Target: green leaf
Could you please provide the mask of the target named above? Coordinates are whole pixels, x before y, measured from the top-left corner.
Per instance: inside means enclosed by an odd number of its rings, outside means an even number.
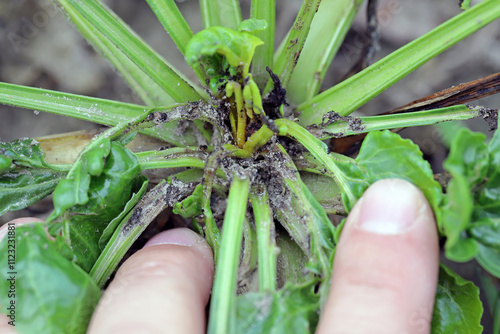
[[[0,154],[0,175],[1,175],[6,172],[11,168],[12,164],[12,159],[11,159],[7,157],[2,154]]]
[[[309,281],[310,281],[312,274],[304,275],[302,271],[306,268],[308,261],[308,257],[295,241],[291,237],[288,233],[281,233],[276,236],[277,245],[280,251],[277,260],[277,286],[281,287],[288,283],[304,284]]]
[[[59,182],[54,191],[53,196],[54,210],[51,215],[52,219],[60,216],[68,209],[76,205],[83,205],[87,203],[89,199],[88,194],[91,178],[90,174],[85,170],[80,163],[79,166],[72,170],[72,174],[65,179]]]
[[[55,241],[51,240],[41,224],[19,226],[10,231],[0,244],[0,259],[2,266],[0,285],[0,290],[5,292],[0,295],[1,313],[10,314],[8,308],[15,300],[15,329],[22,333],[38,333],[42,334],[63,333],[85,333],[94,309],[100,297],[101,292],[94,282],[84,271],[61,254],[70,252],[61,237],[57,237]],[[14,243],[16,260],[12,261],[9,255]],[[9,297],[7,293],[14,286],[15,297]]]
[[[47,169],[20,169],[18,168],[0,176],[0,216],[9,211],[14,211],[23,209],[35,203],[51,194],[57,185],[67,174],[63,172],[57,172]]]
[[[181,53],[185,54],[187,45],[193,34],[191,29],[179,10],[174,0],[146,0],[160,22],[168,33]]]
[[[495,220],[489,219],[485,219],[481,221],[476,222],[470,227],[469,232],[472,237],[482,244],[489,247],[495,248],[500,250],[500,217]]]
[[[195,189],[192,194],[185,199],[181,202],[175,203],[173,209],[173,213],[180,215],[184,218],[191,218],[203,214],[203,185],[199,184]]]
[[[431,326],[431,333],[437,334],[460,333],[481,333],[483,329],[480,322],[483,311],[483,307],[479,297],[479,290],[473,283],[466,280],[461,277],[449,268],[441,264],[439,272],[439,278],[433,316]]]
[[[65,211],[74,206],[86,204],[89,199],[88,194],[90,188],[91,172],[100,176],[103,171],[101,159],[108,159],[107,153],[109,153],[112,163],[106,162],[108,168],[114,164],[116,164],[119,173],[115,173],[112,166],[108,171],[109,177],[114,178],[116,183],[119,183],[121,175],[125,181],[132,181],[140,172],[140,165],[137,157],[131,152],[119,141],[124,139],[123,135],[128,138],[135,132],[134,127],[144,122],[151,112],[147,111],[136,117],[107,130],[96,137],[81,151],[77,159],[73,164],[65,180],[61,181],[56,188],[54,192],[54,210],[46,221],[50,222],[61,216]],[[120,167],[127,171],[128,166],[133,166],[132,171],[136,175],[128,180],[128,174],[120,175]],[[96,176],[93,181],[103,179]],[[114,142],[110,144],[110,140],[118,140]],[[110,188],[110,183],[105,186]],[[97,164],[94,160],[98,160]]]
[[[455,176],[459,174],[465,177],[466,181],[470,184],[473,185],[477,184],[485,179],[489,165],[488,148],[485,142],[486,136],[482,133],[477,132],[475,133],[465,128],[461,128],[454,139],[450,148],[450,154],[444,162],[443,167]]]
[[[500,131],[497,130],[494,135],[488,146],[489,156],[489,166],[485,184],[483,185],[482,190],[477,197],[476,209],[475,216],[480,218],[487,217],[500,218],[500,168],[497,166],[500,166]]]
[[[500,279],[500,249],[496,248],[489,247],[480,243],[478,245],[479,250],[477,255],[476,259],[483,268],[487,270],[490,274]]]
[[[253,333],[258,334],[263,333],[276,334],[283,333],[298,334],[313,333],[318,321],[319,296],[314,293],[314,280],[308,284],[302,285],[296,285],[288,284],[280,290],[275,292],[251,292],[243,294],[237,297],[237,329],[235,333],[249,334]]]
[[[99,287],[103,287],[117,267],[124,255],[141,234],[149,225],[157,215],[167,207],[171,207],[194,190],[194,185],[185,182],[190,182],[195,178],[199,183],[199,176],[198,171],[187,170],[174,175],[168,178],[168,183],[164,179],[156,186],[145,194],[136,205],[133,210],[129,211],[114,230],[113,234],[91,269],[90,274]]]
[[[23,139],[19,139],[9,142],[0,142],[0,155],[11,160],[15,165],[28,167],[41,168],[48,168],[57,171],[63,171],[68,170],[67,166],[62,166],[47,164],[44,159],[46,154],[40,147],[40,143],[34,139],[28,138]]]
[[[492,275],[500,279],[500,216],[495,219],[491,218],[486,218],[471,225],[469,232],[472,238],[477,242],[478,252],[476,259],[480,264],[484,268]]]
[[[102,251],[106,245],[113,234],[115,230],[119,224],[125,217],[135,206],[144,195],[147,189],[149,183],[149,179],[143,175],[141,175],[133,181],[137,184],[132,187],[134,191],[132,196],[123,209],[119,215],[114,218],[106,227],[102,233],[99,239],[99,247]]]
[[[448,185],[447,192],[442,209],[438,219],[441,231],[448,237],[445,244],[445,256],[453,261],[462,262],[468,261],[474,258],[478,251],[477,243],[472,239],[467,237],[466,230],[470,223],[473,209],[473,201],[468,181],[460,174],[456,174]]]
[[[323,115],[332,110],[343,116],[348,115],[362,106],[366,103],[404,77],[458,42],[500,17],[500,2],[496,0],[485,0],[472,8],[454,17],[423,36],[406,45],[355,75],[298,106],[296,110],[300,114],[299,118],[302,125],[321,124]]]
[[[368,186],[381,179],[392,178],[400,178],[411,182],[421,189],[434,211],[436,212],[442,199],[442,192],[441,187],[438,182],[433,179],[433,172],[428,162],[423,159],[423,155],[418,146],[408,139],[403,139],[399,135],[387,130],[370,132],[365,139],[355,162],[346,160],[338,162],[350,177],[347,182],[352,188],[357,200],[359,199]],[[352,206],[347,209],[350,210]]]
[[[325,175],[306,172],[301,172],[300,177],[311,193],[314,197],[328,214],[336,214],[343,213],[344,209],[339,188],[332,178]]]
[[[253,19],[255,18],[251,19],[248,19],[241,22],[238,26],[236,30],[242,32],[248,32],[253,34],[266,30],[268,27],[267,21],[259,19]]]
[[[252,34],[245,31],[239,32],[228,28],[220,27],[211,27],[196,34],[190,41],[187,47],[186,55],[186,61],[192,66],[198,64],[204,57],[211,56],[218,54],[223,55],[229,64],[234,68],[242,68],[244,74],[248,74],[248,70],[256,47],[263,44],[261,40]]]
[[[461,0],[461,4],[460,5],[461,9],[466,10],[468,10],[470,8],[471,0]]]
[[[112,142],[110,153],[106,160],[105,168],[99,177],[93,177],[88,188],[88,202],[84,205],[73,205],[69,211],[69,219],[63,220],[64,230],[69,230],[70,245],[75,255],[76,261],[84,270],[89,271],[99,256],[100,252],[99,241],[103,232],[111,221],[122,212],[132,195],[134,180],[140,173],[139,163],[135,155],[118,142]]]
[[[449,156],[443,165],[453,177],[449,182],[446,196],[438,220],[441,229],[447,237],[445,248],[445,255],[450,259],[456,261],[467,261],[475,257],[480,264],[493,275],[500,277],[500,230],[499,226],[500,216],[500,174],[498,170],[498,165],[500,161],[500,143],[498,130],[488,146],[484,143],[486,137],[479,133],[474,133],[464,127],[457,133],[452,142]]]
[[[100,176],[104,168],[107,156],[109,155],[111,147],[111,142],[109,138],[105,138],[100,145],[96,147],[82,156],[82,165],[85,170],[92,176]]]

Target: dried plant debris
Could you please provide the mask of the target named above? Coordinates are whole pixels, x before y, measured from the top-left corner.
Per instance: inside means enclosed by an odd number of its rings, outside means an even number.
[[[269,67],[265,67],[270,76],[274,86],[272,90],[262,101],[265,113],[272,119],[280,118],[281,116],[279,109],[282,105],[288,106],[288,103],[286,101],[286,89],[283,88],[280,80],[278,76],[272,72],[272,71]]]
[[[487,108],[481,106],[477,107],[473,107],[469,106],[469,108],[474,109],[478,109],[478,115],[484,120],[485,120],[489,127],[489,130],[492,131],[496,130],[498,127],[498,109]]]

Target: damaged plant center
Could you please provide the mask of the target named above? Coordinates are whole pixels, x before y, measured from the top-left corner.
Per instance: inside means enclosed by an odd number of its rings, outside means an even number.
[[[173,0],[147,0],[149,5],[193,71],[187,76],[167,62],[100,0],[56,0],[83,35],[122,73],[124,79],[142,100],[140,105],[0,82],[0,103],[93,121],[107,126],[89,135],[75,159],[61,163],[48,138],[22,139],[0,143],[0,213],[23,209],[52,194],[54,209],[42,224],[17,226],[18,268],[33,268],[37,261],[50,261],[65,270],[54,270],[54,279],[42,282],[54,293],[52,305],[65,305],[56,313],[47,312],[47,322],[62,332],[60,319],[65,319],[73,333],[84,333],[102,292],[122,260],[147,242],[148,231],[184,226],[200,234],[212,248],[215,261],[215,273],[208,314],[208,333],[314,333],[327,299],[332,278],[332,264],[346,218],[367,188],[379,180],[397,178],[408,181],[420,189],[435,215],[445,257],[459,263],[475,259],[492,277],[500,277],[500,245],[492,241],[499,237],[500,132],[496,131],[488,142],[484,134],[462,129],[454,131],[443,173],[437,175],[416,143],[397,134],[403,128],[482,118],[493,132],[498,126],[498,109],[467,104],[476,99],[500,92],[498,74],[444,90],[396,109],[369,116],[357,112],[359,108],[428,60],[500,16],[500,3],[496,0],[484,0],[367,68],[377,46],[369,45],[348,78],[320,92],[324,76],[362,4],[362,0],[303,0],[295,21],[280,46],[275,50],[275,1],[251,0],[250,18],[243,21],[238,0],[200,0],[204,29],[194,34]],[[482,308],[476,287],[442,264],[432,326],[436,333],[448,333],[457,327],[479,329]],[[33,288],[34,270],[16,277],[19,304],[41,307],[47,303],[43,293],[19,293]],[[369,1],[370,43],[377,43],[376,1]],[[29,331],[37,327],[36,321],[19,311],[15,322]],[[74,279],[76,295],[58,287],[58,281]],[[9,304],[4,295],[0,296],[0,306]],[[314,53],[325,55],[319,60]]]

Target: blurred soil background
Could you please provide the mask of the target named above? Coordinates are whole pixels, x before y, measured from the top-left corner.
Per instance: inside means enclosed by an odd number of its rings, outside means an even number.
[[[72,93],[136,103],[141,103],[140,99],[131,91],[110,64],[90,47],[60,11],[48,0],[0,0],[0,81]],[[446,88],[483,77],[500,71],[500,21],[496,21],[429,62],[360,109],[358,113],[372,115],[387,111]],[[432,29],[461,11],[458,0],[379,0],[380,49],[375,59],[379,59]],[[0,142],[25,137],[36,137],[84,129],[97,128],[95,124],[39,112],[0,105]],[[104,2],[171,63],[197,81],[180,54],[144,0],[109,0]],[[337,56],[323,86],[327,88],[338,82],[356,61],[366,42],[364,9],[362,9]],[[419,145],[436,172],[442,171],[441,164],[447,153],[446,147],[442,145],[439,132],[434,126],[405,129],[400,135],[413,139]],[[282,39],[290,27],[301,4],[301,0],[277,0],[277,44]],[[203,28],[197,0],[178,1],[178,5],[195,33]],[[19,216],[32,216],[47,217],[50,199],[17,213],[8,213],[0,218],[0,224]],[[454,270],[478,283],[478,268],[473,261],[467,265],[454,265]],[[493,96],[473,103],[495,108],[500,108],[500,96]],[[466,122],[474,130],[488,132],[488,126],[480,120]],[[248,17],[249,0],[242,0],[244,18]],[[492,320],[486,315],[483,320],[487,326]]]

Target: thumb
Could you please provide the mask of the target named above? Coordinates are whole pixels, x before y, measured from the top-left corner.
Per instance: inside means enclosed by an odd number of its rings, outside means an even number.
[[[212,251],[203,238],[192,231],[184,228],[162,232],[149,240],[145,247],[137,252],[124,262],[102,297],[93,316],[88,333],[203,333],[205,329],[205,307],[208,301],[212,284],[213,272],[213,262]]]
[[[403,180],[391,179],[379,181],[372,185],[355,205],[346,222],[335,255],[331,290],[318,327],[317,334],[336,333],[429,333],[438,275],[439,251],[437,233],[432,211],[421,191],[411,184]]]

